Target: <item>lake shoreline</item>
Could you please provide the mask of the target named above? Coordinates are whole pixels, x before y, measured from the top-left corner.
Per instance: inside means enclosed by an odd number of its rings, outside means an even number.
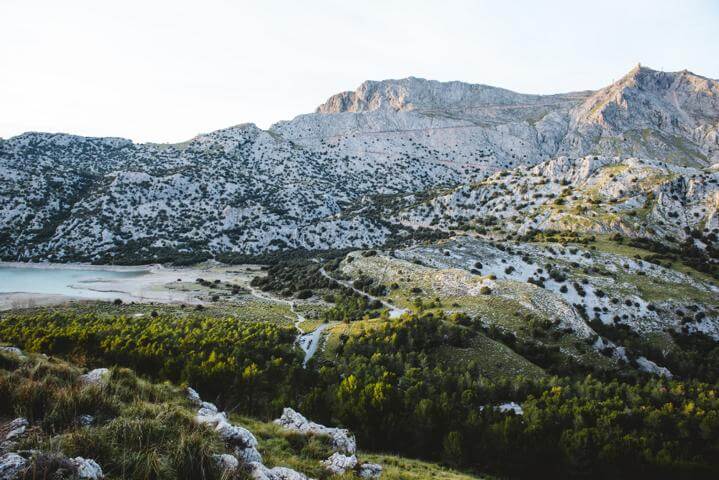
[[[15,268],[18,276],[30,277],[17,285],[12,279],[6,279],[4,289],[0,278],[0,310],[56,305],[77,301],[111,301],[118,299],[124,302],[203,305],[208,301],[194,288],[198,277],[208,281],[230,282],[236,280],[242,270],[250,271],[255,265],[242,266],[207,263],[191,267],[174,267],[157,264],[138,266],[127,266],[51,263],[0,262],[0,271],[5,270],[5,276]],[[29,285],[38,285],[36,292],[33,287],[23,288]],[[53,275],[42,275],[42,272],[53,272]],[[83,279],[82,273],[88,274]]]

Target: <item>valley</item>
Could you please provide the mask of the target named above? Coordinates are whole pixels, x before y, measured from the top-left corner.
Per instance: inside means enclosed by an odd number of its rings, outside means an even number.
[[[128,140],[33,132],[0,141],[0,396],[0,470],[15,461],[23,475],[78,475],[91,458],[108,478],[178,478],[274,480],[536,478],[716,478],[719,444],[719,82],[686,71],[662,72],[639,66],[602,90],[532,96],[490,86],[412,78],[364,82],[354,91],[337,93],[312,112],[263,130],[249,123],[201,135],[181,144],[138,144]],[[336,428],[348,429],[362,450],[339,448]],[[287,410],[307,416],[293,433],[281,426]],[[130,434],[142,447],[122,441]]]

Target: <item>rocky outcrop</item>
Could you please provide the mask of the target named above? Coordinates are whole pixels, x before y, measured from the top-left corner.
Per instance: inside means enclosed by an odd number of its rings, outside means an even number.
[[[200,396],[198,392],[192,388],[191,387],[187,387],[186,391],[187,397],[190,402],[195,405],[200,406],[202,405],[202,401]]]
[[[334,427],[329,427],[307,420],[304,416],[290,408],[284,408],[282,416],[273,422],[287,429],[307,435],[318,435],[328,437],[331,441],[335,451],[329,458],[321,462],[325,469],[333,474],[340,475],[350,471],[354,471],[363,478],[372,479],[380,478],[382,467],[377,464],[366,463],[360,464],[356,456],[356,442],[354,437],[348,430]]]
[[[218,411],[217,407],[213,404],[209,402],[201,402],[199,410],[197,412],[195,419],[198,423],[207,424],[213,427],[218,436],[227,444],[233,448],[236,457],[238,461],[244,464],[252,462],[262,462],[262,457],[257,449],[258,443],[253,434],[248,430],[242,427],[236,425],[232,425],[228,420],[226,413]],[[189,393],[191,401],[195,398]]]
[[[199,407],[194,420],[201,424],[206,424],[212,427],[218,435],[229,447],[233,448],[233,455],[227,454],[214,455],[214,458],[219,468],[231,475],[239,469],[243,469],[255,480],[311,480],[303,474],[285,467],[268,468],[262,462],[262,457],[257,448],[258,444],[257,440],[251,432],[243,427],[231,424],[225,412],[219,412],[214,404],[202,401],[200,396],[193,388],[187,388],[186,394],[189,401]]]
[[[287,429],[296,431],[305,434],[328,436],[332,441],[333,446],[340,452],[351,455],[355,453],[356,449],[356,442],[354,437],[348,430],[339,428],[327,427],[308,420],[302,415],[290,408],[284,408],[282,416],[273,422]]]
[[[492,218],[501,223],[505,231],[525,234],[534,231],[565,231],[601,234],[617,233],[623,236],[672,239],[676,242],[683,242],[699,232],[708,238],[707,242],[719,244],[719,173],[711,170],[679,166],[644,158],[591,155],[579,158],[562,156],[539,164],[530,169],[517,168],[494,175],[480,183],[463,186],[413,206],[398,215],[400,221],[408,225],[451,230],[483,223]]]

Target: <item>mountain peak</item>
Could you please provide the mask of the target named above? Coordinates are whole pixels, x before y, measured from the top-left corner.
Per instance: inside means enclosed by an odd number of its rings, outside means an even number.
[[[631,150],[634,154],[652,157],[666,158],[667,152],[673,151],[680,157],[672,160],[695,165],[705,165],[717,155],[716,146],[717,131],[716,120],[719,116],[719,82],[695,74],[687,70],[672,72],[660,71],[638,64],[619,80],[595,92],[571,112],[571,122],[574,132],[567,143],[576,144],[579,138],[592,138],[611,143],[615,139],[621,138],[627,148],[632,144]],[[688,143],[683,139],[692,139]]]
[[[459,105],[465,108],[497,103],[506,103],[509,99],[514,100],[525,96],[500,88],[479,84],[473,84],[456,81],[439,81],[410,76],[405,78],[376,81],[372,80],[365,81],[354,91],[346,91],[334,95],[316,109],[316,113],[329,114],[347,112],[357,113],[383,109],[390,109],[396,111],[409,111],[421,108],[433,108],[439,106]]]

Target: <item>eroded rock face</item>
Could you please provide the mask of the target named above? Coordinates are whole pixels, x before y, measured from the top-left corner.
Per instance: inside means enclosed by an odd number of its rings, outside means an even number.
[[[329,427],[309,421],[304,416],[290,408],[285,408],[280,418],[273,422],[287,429],[306,434],[323,435],[330,437],[333,444],[339,452],[352,455],[356,450],[356,442],[354,437],[348,430],[339,428]]]
[[[78,377],[81,383],[89,385],[93,385],[104,384],[109,376],[109,369],[105,368],[97,368],[86,373]]]
[[[20,477],[20,475],[28,465],[28,461],[21,456],[15,453],[8,453],[0,457],[0,480],[13,480]]]
[[[357,466],[358,462],[355,455],[347,456],[337,452],[336,452],[326,460],[322,462],[326,469],[333,474],[341,475],[350,470],[353,470]]]

